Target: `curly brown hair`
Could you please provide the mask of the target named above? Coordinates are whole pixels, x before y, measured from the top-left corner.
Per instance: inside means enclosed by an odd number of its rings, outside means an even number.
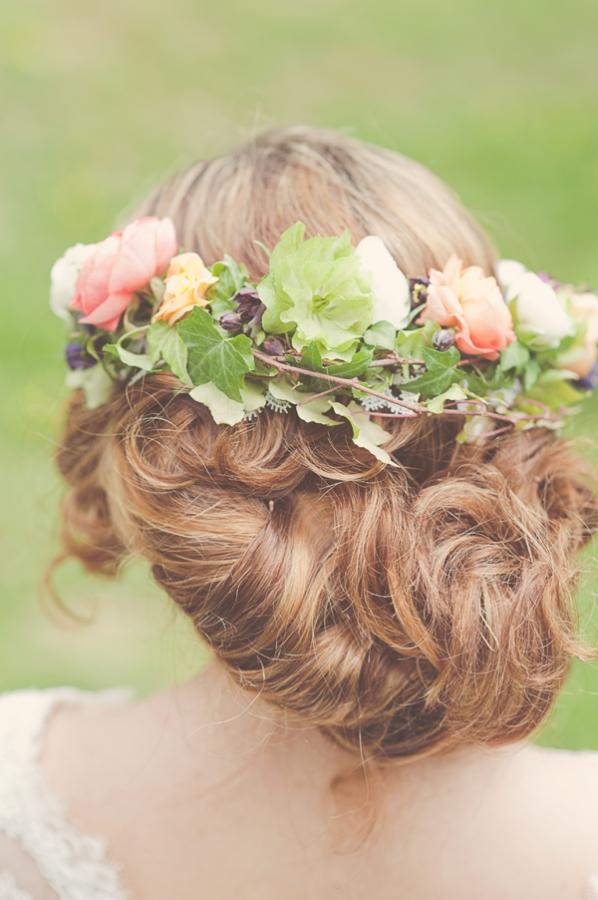
[[[530,734],[546,716],[565,678],[571,658],[584,652],[577,639],[572,595],[577,573],[574,556],[597,528],[598,508],[590,474],[571,445],[544,429],[498,435],[474,447],[456,442],[460,419],[384,420],[396,468],[383,466],[353,444],[344,425],[332,430],[266,409],[255,420],[217,427],[204,407],[192,400],[173,376],[164,374],[113,389],[110,401],[98,409],[87,409],[78,393],[71,401],[57,462],[69,486],[63,505],[65,553],[79,558],[90,571],[113,575],[130,553],[146,558],[156,580],[191,618],[202,636],[241,685],[319,727],[344,746],[373,759],[407,759],[468,743],[504,743]],[[379,234],[408,275],[443,265],[451,252],[491,272],[495,256],[488,241],[448,190],[423,167],[395,154],[336,135],[306,128],[269,132],[229,156],[203,163],[172,179],[146,202],[143,213],[172,216],[185,248],[198,250],[209,263],[227,251],[245,264],[256,279],[267,263],[256,240],[271,245],[294,220],[302,219],[310,232],[334,233],[348,227],[356,240],[369,233]]]

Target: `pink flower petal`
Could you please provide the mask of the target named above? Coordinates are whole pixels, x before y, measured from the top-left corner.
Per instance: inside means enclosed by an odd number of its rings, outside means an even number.
[[[174,223],[168,218],[164,218],[159,221],[156,233],[156,246],[155,250],[156,260],[156,275],[162,274],[166,270],[171,259],[177,254],[178,246]]]
[[[108,331],[114,331],[118,326],[120,319],[133,298],[131,293],[110,294],[105,301],[100,304],[90,313],[79,321],[85,324],[91,324]]]
[[[83,265],[77,279],[75,295],[71,307],[86,313],[92,312],[96,305],[104,300],[108,293],[108,282],[110,272],[118,251],[119,243],[118,234],[114,233],[99,244],[94,252]]]

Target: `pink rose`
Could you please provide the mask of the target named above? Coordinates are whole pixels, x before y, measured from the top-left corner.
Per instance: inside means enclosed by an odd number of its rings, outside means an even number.
[[[453,254],[442,271],[431,269],[426,306],[417,323],[435,322],[446,327],[454,327],[456,331],[455,343],[462,353],[484,357],[490,360],[497,360],[500,351],[515,339],[511,314],[494,277],[486,277],[480,267],[474,266],[464,268],[462,262]]]
[[[163,274],[171,258],[176,254],[178,249],[174,225],[169,218],[145,217],[132,222],[121,231],[115,232],[99,244],[91,255],[83,264],[78,276],[71,308],[84,313],[81,323],[94,325],[107,331],[115,331],[124,312],[133,299],[136,293],[146,287],[154,276]]]

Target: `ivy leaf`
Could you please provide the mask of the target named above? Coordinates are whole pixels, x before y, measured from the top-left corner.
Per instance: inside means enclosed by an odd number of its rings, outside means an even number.
[[[284,378],[276,378],[269,383],[269,391],[275,398],[289,402],[296,405],[296,412],[299,418],[307,422],[315,422],[328,425],[338,425],[339,423],[324,414],[331,406],[332,401],[330,397],[320,397],[313,393],[301,390],[293,386]]]
[[[154,366],[153,362],[148,354],[139,354],[125,349],[120,343],[109,345],[111,355],[115,355],[126,365],[133,368],[137,368],[146,371],[151,371]],[[106,346],[102,349],[106,350]]]
[[[365,347],[355,352],[349,360],[328,365],[324,365],[318,345],[314,342],[310,342],[303,351],[301,362],[304,367],[312,370],[316,373],[326,373],[340,377],[349,378],[359,377],[367,368],[373,357],[373,351]]]
[[[438,328],[438,324],[430,322],[421,327],[411,331],[401,331],[397,334],[396,345],[396,350],[399,355],[404,357],[421,359],[425,348],[429,346],[432,337],[434,333]]]
[[[306,422],[313,422],[330,426],[336,426],[341,424],[324,414],[331,408],[331,399],[324,397],[316,397],[315,399],[304,401],[296,406],[296,412],[299,418]]]
[[[187,369],[187,347],[177,330],[163,321],[159,321],[152,324],[148,330],[147,339],[149,357],[154,367],[162,359],[174,374],[182,381],[187,384],[191,383]]]
[[[325,371],[329,374],[345,378],[356,378],[363,374],[372,360],[373,356],[373,352],[365,347],[356,352],[350,360],[346,362],[336,363],[329,366],[325,367]]]
[[[483,396],[491,391],[512,385],[515,377],[515,372],[504,373],[499,366],[494,366],[482,371],[468,371],[465,376],[464,380],[470,392],[479,396]]]
[[[447,391],[452,384],[463,379],[463,373],[455,367],[460,360],[460,353],[454,346],[446,351],[438,351],[431,348],[423,348],[423,359],[426,366],[426,372],[412,380],[404,382],[404,389],[422,394],[428,397],[435,397]]]
[[[394,350],[397,334],[397,329],[389,322],[385,320],[381,320],[372,325],[365,333],[363,338],[366,344],[376,348],[388,350]]]
[[[387,441],[390,437],[389,433],[372,421],[366,411],[356,403],[352,402],[347,406],[341,403],[332,401],[330,406],[337,414],[347,419],[352,429],[353,441],[356,445],[365,449],[380,461],[392,466],[396,466],[390,455],[383,449],[379,445]]]
[[[72,389],[82,389],[84,393],[87,408],[91,409],[95,409],[103,405],[109,398],[113,382],[109,375],[101,365],[98,364],[88,369],[73,370],[68,372],[66,379],[67,386]]]
[[[504,372],[515,369],[517,372],[521,372],[530,359],[530,350],[518,341],[513,341],[500,353],[499,369]]]
[[[229,256],[225,255],[223,259],[213,264],[210,269],[211,273],[218,278],[217,282],[209,288],[206,294],[206,299],[209,303],[214,316],[218,316],[225,312],[233,309],[232,299],[246,283],[247,275],[246,270],[240,266]]]
[[[301,359],[303,367],[308,368],[316,372],[323,372],[324,368],[322,360],[322,356],[319,348],[316,342],[312,341],[307,344],[302,353]]]
[[[197,307],[192,312],[177,324],[176,328],[179,335],[186,345],[188,354],[188,371],[193,385],[200,385],[210,381],[229,398],[241,402],[241,388],[245,374],[254,369],[251,340],[245,335],[238,335],[231,338],[224,336],[206,309]]]
[[[265,402],[265,392],[257,385],[246,383],[240,387],[241,402],[232,399],[224,393],[213,383],[207,382],[193,388],[189,395],[195,400],[207,406],[216,424],[226,424],[233,425],[241,421],[247,412],[254,411],[262,407]]]
[[[242,420],[245,414],[245,410],[242,402],[231,399],[210,381],[192,388],[189,395],[192,399],[207,406],[214,420],[218,424],[224,424],[233,425]]]
[[[453,383],[447,390],[431,399],[426,404],[427,409],[434,413],[442,413],[444,410],[444,405],[447,400],[463,400],[467,399],[467,395],[459,383]]]

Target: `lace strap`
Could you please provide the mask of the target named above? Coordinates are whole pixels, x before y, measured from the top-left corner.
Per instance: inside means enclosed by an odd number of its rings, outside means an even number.
[[[126,900],[116,868],[106,861],[105,844],[101,839],[80,834],[68,821],[65,810],[57,798],[47,792],[42,781],[38,765],[41,753],[44,730],[53,709],[63,703],[103,703],[125,699],[129,692],[120,690],[88,693],[67,687],[42,691],[19,691],[0,696],[0,832],[19,842],[48,883],[62,900]]]

